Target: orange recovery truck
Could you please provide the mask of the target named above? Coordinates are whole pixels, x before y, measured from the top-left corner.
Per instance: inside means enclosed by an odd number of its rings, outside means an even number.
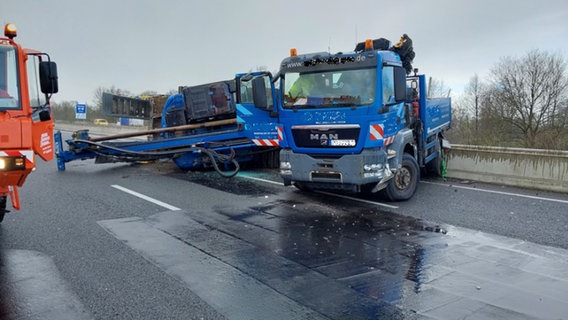
[[[22,187],[28,175],[35,169],[36,155],[46,161],[52,160],[54,156],[53,122],[49,100],[52,94],[58,92],[57,68],[55,63],[51,61],[49,55],[39,51],[23,48],[13,40],[17,34],[16,27],[12,24],[6,24],[4,31],[4,37],[0,37],[0,223],[5,215],[7,202],[9,197],[14,208],[19,211],[20,205],[18,193],[18,187]]]

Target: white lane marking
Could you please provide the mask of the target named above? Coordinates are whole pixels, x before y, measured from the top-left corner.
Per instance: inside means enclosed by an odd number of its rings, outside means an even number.
[[[238,176],[244,178],[259,181],[263,182],[277,185],[284,186],[282,182],[278,182],[264,179],[260,178],[253,177],[239,174]]]
[[[393,209],[397,209],[400,207],[372,201],[357,198],[353,197],[336,194],[323,191],[315,191],[318,193],[337,197],[351,200],[365,203],[375,205],[382,206]],[[249,179],[278,185],[283,186],[283,184],[278,182],[273,181],[259,178],[251,177],[252,176],[239,175],[239,177],[241,177]]]
[[[119,185],[111,185],[111,187],[115,188],[122,191],[140,198],[144,200],[148,201],[163,207],[169,210],[176,211],[182,210],[181,209],[163,202],[158,200],[142,194],[123,187]]]
[[[351,200],[364,203],[369,204],[386,207],[389,208],[393,209],[397,209],[400,207],[396,206],[387,204],[379,202],[371,201],[348,196],[331,193],[323,191],[314,191],[317,193],[333,196],[337,197]]]
[[[423,183],[444,186],[449,187],[453,187],[466,190],[482,192],[498,194],[512,196],[520,197],[539,200],[555,202],[563,203],[568,204],[568,200],[564,200],[549,198],[534,196],[520,194],[500,191],[491,190],[476,188],[461,186],[453,184],[435,183],[436,182],[420,181]]]

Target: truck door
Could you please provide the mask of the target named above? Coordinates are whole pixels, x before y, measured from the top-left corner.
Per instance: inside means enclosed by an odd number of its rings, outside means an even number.
[[[237,77],[237,122],[244,125],[246,130],[250,133],[249,137],[256,144],[260,146],[278,146],[278,119],[275,99],[276,97],[274,84],[272,80],[272,76],[268,73],[254,73]]]
[[[33,149],[36,154],[46,161],[52,160],[54,156],[54,147],[53,130],[54,126],[52,117],[51,108],[48,101],[46,93],[55,93],[57,90],[57,85],[53,86],[50,79],[53,75],[46,74],[52,71],[56,73],[55,70],[49,70],[55,63],[47,62],[42,63],[39,55],[29,54],[26,64],[27,73],[29,102],[32,113],[32,137]],[[46,80],[39,80],[43,78]]]

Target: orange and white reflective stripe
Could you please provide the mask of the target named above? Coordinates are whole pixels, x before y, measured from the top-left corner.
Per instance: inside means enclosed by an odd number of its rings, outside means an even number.
[[[394,137],[394,135],[389,137],[388,137],[384,139],[384,146],[390,145],[390,144],[394,142],[395,135]]]
[[[26,165],[34,165],[34,152],[31,150],[7,150],[3,151],[0,151],[0,156],[18,157],[25,156],[26,161]]]
[[[282,129],[283,131],[282,127],[278,126],[275,128],[277,128],[278,140],[281,141],[283,140],[283,134]]]
[[[384,135],[384,130],[382,125],[380,124],[374,124],[370,125],[370,139],[373,140],[379,140],[383,139]]]
[[[275,147],[279,146],[279,141],[274,139],[252,139],[253,143],[258,146],[275,146]]]
[[[382,125],[380,124],[372,124],[374,125],[370,125],[370,140],[375,140],[373,141],[379,140],[383,140],[384,138],[384,144],[382,145],[386,146],[394,142],[395,135],[393,135],[389,137],[384,137],[384,130]]]

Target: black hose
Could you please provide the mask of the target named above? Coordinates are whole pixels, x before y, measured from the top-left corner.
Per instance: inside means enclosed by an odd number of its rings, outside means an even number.
[[[173,158],[180,154],[188,152],[198,152],[203,153],[208,156],[216,172],[223,177],[230,178],[239,173],[240,166],[236,160],[236,153],[233,148],[230,148],[230,155],[225,155],[204,147],[197,147],[181,148],[173,150],[161,151],[134,151],[91,141],[78,139],[73,141],[79,143],[83,143],[105,149],[116,151],[128,155],[143,156],[143,159],[139,158],[108,154],[99,149],[92,148],[88,148],[88,150],[98,155],[117,158],[127,162],[132,161],[145,161],[156,160],[164,158]],[[228,173],[219,169],[218,162],[226,163],[230,162],[235,166],[235,170]],[[221,143],[211,143],[220,146],[225,146]]]

